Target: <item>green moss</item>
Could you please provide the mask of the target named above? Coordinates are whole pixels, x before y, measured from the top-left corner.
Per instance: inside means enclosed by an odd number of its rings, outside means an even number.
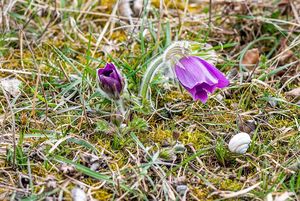
[[[111,169],[114,171],[114,170],[118,170],[126,164],[127,157],[126,157],[125,153],[119,152],[114,155],[114,160],[115,162],[110,164]]]
[[[228,179],[223,180],[222,178],[222,180],[219,186],[220,186],[221,191],[222,190],[237,191],[241,189],[243,185],[239,182],[234,180]]]
[[[101,200],[106,201],[112,198],[113,194],[104,189],[98,189],[100,190],[92,191],[93,198],[95,198],[96,200],[103,201]]]
[[[230,179],[218,178],[210,178],[209,181],[219,189],[222,190],[232,191],[236,191],[241,190],[241,189],[243,186],[243,184],[238,181]]]
[[[88,185],[93,186],[91,185],[95,184],[96,179],[95,181],[95,179],[91,177],[88,177],[81,180],[81,181]]]
[[[157,129],[157,130],[151,133],[150,134],[149,136],[151,140],[154,140],[152,141],[160,143],[163,142],[165,140],[173,138],[172,137],[172,132],[169,130],[163,130],[160,128]]]
[[[190,100],[191,98],[189,94],[185,92],[182,92],[178,90],[174,90],[170,92],[165,95],[164,99],[166,102],[170,102],[170,101],[174,102],[175,100],[179,100],[181,101],[186,100]]]
[[[64,200],[73,200],[72,196],[71,198],[71,193],[72,189],[76,187],[76,185],[72,183],[71,183],[67,186],[67,190],[69,191],[64,191],[64,196],[63,194]]]
[[[293,120],[286,118],[279,119],[278,117],[276,118],[277,117],[273,117],[269,119],[268,122],[271,125],[278,128],[287,127],[292,127],[296,124],[295,123]]]
[[[155,27],[150,26],[147,35],[132,36],[129,29],[120,27],[118,23],[107,30],[104,41],[94,50],[97,37],[89,33],[101,33],[108,18],[94,13],[111,13],[117,0],[104,0],[99,4],[90,6],[81,0],[75,6],[78,11],[88,7],[88,13],[67,12],[62,15],[63,22],[70,17],[77,19],[77,25],[81,35],[90,41],[81,40],[73,29],[61,32],[56,23],[50,26],[44,34],[41,22],[51,20],[53,16],[49,13],[45,16],[35,16],[27,25],[27,32],[29,42],[34,38],[30,36],[43,36],[41,42],[29,49],[25,42],[22,48],[13,38],[19,38],[19,33],[12,30],[12,34],[3,36],[0,43],[4,45],[4,69],[17,70],[34,73],[32,75],[18,74],[12,75],[23,81],[22,94],[17,98],[11,100],[16,107],[16,128],[18,133],[24,126],[19,119],[20,114],[19,109],[27,111],[28,120],[26,134],[43,133],[45,137],[25,138],[24,149],[28,144],[31,151],[39,149],[48,159],[38,158],[39,162],[30,158],[32,179],[34,187],[32,194],[44,194],[47,190],[45,181],[48,175],[53,175],[59,184],[64,184],[68,179],[65,174],[55,170],[53,164],[59,169],[59,163],[52,158],[57,155],[70,159],[87,166],[81,159],[80,154],[93,151],[82,144],[67,140],[60,143],[53,153],[48,153],[55,143],[63,137],[70,135],[86,141],[101,153],[105,149],[105,153],[110,159],[106,161],[109,168],[102,166],[99,172],[116,171],[121,170],[121,183],[132,183],[131,175],[139,174],[141,167],[149,157],[143,156],[144,152],[130,136],[130,132],[134,132],[143,145],[151,148],[150,153],[160,152],[159,158],[170,160],[174,153],[171,145],[175,144],[172,131],[179,131],[178,140],[185,145],[190,144],[197,149],[202,149],[211,145],[215,146],[214,152],[210,150],[201,158],[207,169],[220,176],[211,180],[212,174],[202,175],[220,190],[238,191],[244,186],[238,179],[227,179],[233,168],[243,164],[248,164],[239,170],[238,174],[261,181],[271,186],[278,186],[286,174],[276,163],[271,162],[269,157],[261,157],[267,154],[282,165],[289,164],[289,156],[295,156],[299,149],[299,138],[296,120],[300,108],[279,100],[273,109],[266,98],[277,97],[295,104],[296,98],[284,96],[284,93],[300,86],[293,80],[286,85],[283,92],[278,90],[285,80],[276,75],[268,78],[267,85],[254,81],[268,68],[269,59],[268,54],[275,58],[281,49],[274,47],[275,52],[270,54],[270,44],[260,43],[255,45],[259,46],[261,56],[258,70],[253,73],[251,82],[244,81],[241,85],[237,79],[227,88],[210,95],[209,101],[205,104],[193,101],[189,93],[183,88],[173,85],[171,90],[164,90],[161,86],[163,79],[157,73],[151,84],[152,100],[158,111],[150,111],[150,101],[140,100],[137,96],[143,73],[154,55],[162,52],[175,37],[182,39],[212,44],[224,61],[217,66],[226,74],[238,65],[238,61],[227,55],[237,55],[241,52],[232,34],[227,34],[220,39],[220,34],[199,25],[199,20],[187,20],[184,24],[163,20],[160,34],[157,39]],[[120,129],[122,137],[116,134],[117,129],[111,127],[109,123],[96,127],[100,119],[110,119],[106,114],[114,111],[114,103],[96,94],[96,74],[94,70],[111,61],[115,62],[127,79],[129,92],[124,93],[126,108],[128,112],[124,121],[128,127]],[[183,166],[180,170],[174,168],[174,175],[185,175],[190,195],[187,199],[212,200],[218,199],[219,195],[211,195],[214,190],[210,188],[189,169],[196,168],[198,164],[193,164],[195,160],[188,160],[193,155],[188,149],[184,154],[176,154],[176,165]],[[252,156],[229,154],[226,142],[237,129],[236,120],[239,112],[244,120],[253,119],[257,120],[258,132],[253,135],[253,145],[249,150]],[[87,176],[76,178],[92,188],[91,195],[97,200],[108,200],[119,194],[116,190],[116,186],[106,183],[100,189],[96,189],[100,181]],[[124,200],[146,197],[148,192],[143,192],[144,185],[152,194],[161,191],[161,175],[155,173],[155,168],[148,168],[145,182],[136,189],[140,194],[124,196]],[[208,4],[188,4],[182,0],[164,0],[164,8],[173,8],[181,12],[187,8],[189,13],[202,11],[203,15],[208,12]],[[244,21],[251,27],[253,23],[244,18],[237,21],[214,18],[214,25],[221,23],[224,29],[238,29],[247,35],[250,31],[242,29]],[[18,179],[4,151],[0,158],[0,167],[5,169],[17,185]],[[12,17],[23,23],[26,17],[22,16],[24,4],[16,4],[18,9],[12,9]],[[64,75],[77,74],[77,70],[82,73],[82,82],[74,87],[72,78],[69,83]],[[151,14],[151,22],[157,22],[161,0],[154,0],[151,4],[156,6]],[[64,200],[72,200],[70,193],[77,183],[70,181],[64,192]],[[7,113],[7,101],[0,89],[0,113]],[[274,173],[273,178],[256,173],[256,169],[272,169]],[[289,190],[291,184],[295,183],[296,178],[287,177],[281,190]],[[37,66],[40,73],[59,78],[41,76],[38,84],[37,95],[34,95],[37,82]],[[117,45],[105,54],[105,48],[111,41]],[[218,93],[223,94],[227,94],[221,103],[214,98]],[[9,114],[3,124],[4,129],[12,122]],[[243,35],[240,41],[242,46],[252,40],[252,36],[245,41]],[[6,148],[8,142],[11,148],[11,140],[4,139],[2,148]],[[163,164],[157,164],[167,173],[170,167]],[[218,167],[217,160],[223,164],[220,170],[222,174],[216,173]],[[2,184],[8,181],[7,174],[3,174]],[[68,1],[60,5],[61,8],[69,8]],[[6,77],[13,74],[0,72],[0,77]],[[24,175],[28,175],[27,168],[19,169]],[[257,194],[259,200],[265,198],[265,193]],[[209,134],[207,130],[216,135],[217,141]],[[0,193],[7,191],[11,194],[11,189],[1,189]],[[162,147],[165,140],[171,147]],[[138,163],[129,155],[128,151],[135,156]],[[82,105],[81,109],[72,109],[72,107]],[[77,174],[84,175],[81,171],[75,170]],[[298,48],[294,47],[293,52],[299,52]],[[59,50],[63,55],[55,51],[53,47]],[[45,135],[56,137],[52,140]],[[285,128],[290,129],[284,132],[280,129]],[[166,102],[171,111],[165,108]],[[34,115],[30,109],[34,106]],[[292,185],[297,192],[297,185]],[[62,132],[62,136],[57,134],[55,132]],[[169,17],[174,17],[171,11]],[[297,33],[291,32],[291,37]],[[137,27],[136,32],[142,31]],[[272,180],[275,176],[279,180]],[[216,42],[215,37],[221,40]],[[258,33],[257,38],[262,37]],[[60,103],[64,104],[56,108]]]
[[[43,177],[45,177],[49,174],[46,170],[43,165],[32,165],[31,168],[32,174],[37,175]]]
[[[213,198],[209,199],[208,197],[210,192],[209,191],[208,189],[200,187],[192,187],[190,190],[193,195],[200,200],[204,200],[209,201],[213,200]]]
[[[4,161],[0,160],[0,168],[4,168],[6,166],[6,162],[3,160]]]
[[[196,149],[200,149],[209,145],[210,143],[209,136],[205,133],[199,131],[196,131],[192,132],[184,132],[180,135],[179,140],[184,144],[193,144],[193,145]]]
[[[93,191],[92,190],[92,195],[94,199],[99,200],[109,200],[112,196],[113,194],[108,191],[109,190],[103,189],[98,189]],[[88,185],[92,186],[95,185],[95,179],[88,177],[90,178],[86,178],[81,181]]]
[[[111,10],[112,9],[114,4],[115,4],[116,1],[114,0],[102,0],[101,3],[102,6],[106,6],[107,8],[107,10]]]
[[[111,150],[111,142],[109,140],[105,139],[98,138],[97,140],[97,144],[96,147],[105,148],[103,149]]]

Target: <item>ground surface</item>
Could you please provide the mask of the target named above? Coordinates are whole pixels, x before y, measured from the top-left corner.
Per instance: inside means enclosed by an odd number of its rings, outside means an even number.
[[[300,5],[295,1],[273,1],[262,3],[230,3],[222,1],[213,1],[210,15],[208,1],[177,1],[153,2],[139,15],[136,11],[130,20],[124,8],[117,9],[114,1],[22,1],[3,0],[1,5],[0,68],[1,80],[15,78],[21,81],[19,93],[14,82],[9,89],[0,84],[0,200],[72,200],[85,200],[79,196],[97,200],[213,200],[221,199],[246,200],[282,199],[286,196],[293,200],[299,199],[300,185],[299,83]],[[189,40],[212,45],[218,57],[217,67],[230,78],[230,86],[213,94],[206,104],[194,102],[188,93],[175,82],[166,80],[162,73],[157,73],[150,85],[151,89],[152,107],[149,100],[142,101],[138,94],[142,78],[150,62],[175,40]],[[97,90],[96,70],[112,60],[127,78],[127,88],[123,95],[126,117],[122,123],[115,104],[101,95]],[[242,131],[249,133],[252,141],[246,155],[232,154],[228,149],[228,142],[233,135]],[[134,4],[129,8],[139,11]]]

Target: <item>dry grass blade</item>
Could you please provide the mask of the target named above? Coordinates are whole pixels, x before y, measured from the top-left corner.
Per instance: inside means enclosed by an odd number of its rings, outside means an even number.
[[[260,182],[247,188],[236,192],[220,192],[220,195],[225,198],[227,199],[232,198],[239,197],[248,193],[254,189],[261,185],[262,182]]]

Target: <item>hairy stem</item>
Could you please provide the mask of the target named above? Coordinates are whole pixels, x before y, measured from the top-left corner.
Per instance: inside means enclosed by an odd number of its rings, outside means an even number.
[[[117,100],[115,100],[116,107],[117,105],[117,109],[121,114],[123,119],[124,117],[125,119],[125,112],[126,114],[124,105],[123,100],[122,98],[121,98]]]
[[[146,99],[147,98],[149,86],[151,81],[159,67],[162,66],[163,62],[163,58],[164,57],[160,56],[153,61],[152,61],[148,67],[146,72],[143,78],[140,90],[140,96],[144,99]]]

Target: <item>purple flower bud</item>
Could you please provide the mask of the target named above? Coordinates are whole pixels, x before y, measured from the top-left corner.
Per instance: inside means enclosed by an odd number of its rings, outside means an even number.
[[[97,70],[97,73],[99,84],[100,89],[110,98],[114,99],[115,100],[119,99],[122,92],[125,84],[124,79],[113,63],[107,63],[105,67]]]
[[[198,100],[205,104],[208,98],[208,93],[213,93],[216,88],[223,88],[229,85],[229,82],[223,74],[223,73],[219,71],[216,67],[204,60],[196,56],[188,56],[180,59],[178,63],[175,66],[175,72],[178,79],[181,84],[192,96],[195,101]]]

